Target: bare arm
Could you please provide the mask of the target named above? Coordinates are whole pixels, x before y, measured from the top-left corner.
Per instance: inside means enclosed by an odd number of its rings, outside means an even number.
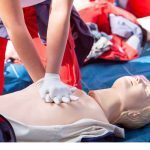
[[[59,73],[60,68],[62,61],[66,45],[70,23],[70,17],[73,0],[52,0],[52,8],[49,20],[48,30],[47,39],[47,58],[48,58],[46,70],[47,73]]]
[[[36,50],[31,37],[26,27],[24,20],[22,9],[20,5],[20,0],[0,0],[0,16],[7,29],[8,33],[13,44],[19,55],[26,67],[33,80],[36,81],[43,77],[45,72],[44,68],[41,63],[39,58],[36,52]]]

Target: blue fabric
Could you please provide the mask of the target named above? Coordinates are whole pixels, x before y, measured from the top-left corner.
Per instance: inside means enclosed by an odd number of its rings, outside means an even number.
[[[6,118],[4,118],[1,114],[0,117],[0,142],[16,142],[16,137],[13,129],[11,125]]]
[[[25,68],[24,65],[17,64],[7,63],[5,65],[4,75],[5,77],[5,83],[4,90],[3,94],[6,94],[21,90],[30,85],[31,83],[32,85],[32,81]]]
[[[141,57],[135,60],[125,63],[111,62],[105,61],[100,61],[97,63],[91,64],[86,66],[81,69],[82,75],[82,85],[84,90],[88,92],[89,90],[93,90],[107,88],[111,87],[111,86],[115,80],[122,76],[133,75],[141,74],[146,76],[149,80],[150,78],[150,43],[148,43],[145,47],[145,49]],[[126,130],[126,138],[121,140],[117,140],[116,138],[116,141],[129,142],[150,142],[150,125],[147,126],[141,129],[133,130]]]
[[[84,66],[81,70],[82,78],[82,84],[83,88],[85,91],[101,89],[105,88],[109,88],[113,83],[114,81],[122,76],[140,75],[144,75],[148,78],[150,79],[150,44],[146,46],[146,50],[144,50],[142,55],[140,58],[127,62],[117,62],[107,61],[101,60],[97,62],[99,63],[95,63]]]
[[[150,142],[150,125],[147,125],[146,127],[139,129],[134,130],[130,130],[126,129],[126,135],[125,133],[126,137],[127,138],[120,140],[117,141],[122,142],[120,141],[124,142]]]
[[[116,142],[118,140],[119,142],[120,138],[116,138],[114,134],[115,133],[109,132],[108,133],[102,136],[93,138],[84,138],[80,141],[83,142],[109,142],[107,141],[112,142]]]
[[[115,5],[118,6],[119,6],[119,0],[115,0]]]

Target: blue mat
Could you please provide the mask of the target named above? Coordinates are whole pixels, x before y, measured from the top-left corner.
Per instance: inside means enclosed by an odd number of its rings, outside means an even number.
[[[24,66],[24,65],[17,64],[7,63],[5,65],[4,75],[5,77],[5,84],[3,94],[7,94],[17,91],[21,90],[25,88],[31,84],[33,83]]]
[[[99,61],[98,63],[90,64],[86,66],[81,69],[82,77],[82,85],[84,90],[88,92],[90,90],[95,90],[99,89],[108,88],[112,86],[113,82],[117,79],[122,76],[135,75],[141,75],[139,74],[145,75],[149,80],[150,78],[150,43],[146,45],[146,46],[141,57],[135,60],[125,63],[111,62],[105,61]],[[141,129],[135,130],[126,130],[126,138],[122,140],[118,140],[118,141],[131,142],[150,142],[150,125],[147,126]]]

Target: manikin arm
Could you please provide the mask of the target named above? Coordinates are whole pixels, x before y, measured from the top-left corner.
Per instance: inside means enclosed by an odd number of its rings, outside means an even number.
[[[6,27],[11,40],[21,59],[25,65],[29,73],[34,81],[36,81],[43,77],[45,72],[43,65],[41,63],[37,53],[31,37],[29,33],[25,24],[23,14],[22,9],[20,5],[20,0],[0,0],[0,16],[2,19],[2,20]]]

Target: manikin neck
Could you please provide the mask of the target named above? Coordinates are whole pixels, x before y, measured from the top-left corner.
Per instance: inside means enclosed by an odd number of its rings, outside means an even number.
[[[103,110],[106,116],[111,123],[115,121],[120,115],[123,110],[123,109],[120,98],[119,94],[115,88],[108,88],[110,89],[105,89],[94,91],[90,91],[89,94],[90,96],[96,100],[96,101],[100,106]]]

